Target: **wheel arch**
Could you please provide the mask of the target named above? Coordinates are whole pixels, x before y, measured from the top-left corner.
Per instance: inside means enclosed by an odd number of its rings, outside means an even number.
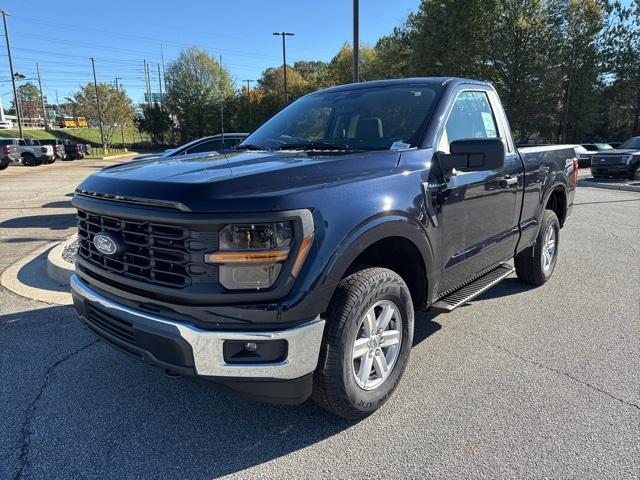
[[[355,228],[337,247],[330,258],[322,278],[322,284],[331,286],[331,293],[327,299],[327,305],[341,279],[359,266],[390,268],[401,276],[410,289],[416,308],[423,308],[428,303],[429,267],[433,264],[434,256],[432,246],[422,226],[411,217],[401,214],[394,214],[375,217]],[[412,256],[417,256],[416,262],[411,262]],[[394,253],[394,255],[381,255],[381,253]]]
[[[544,210],[552,210],[557,216],[561,227],[563,227],[567,216],[568,206],[568,197],[567,186],[563,183],[558,182],[551,187],[546,194],[541,215],[544,213]]]

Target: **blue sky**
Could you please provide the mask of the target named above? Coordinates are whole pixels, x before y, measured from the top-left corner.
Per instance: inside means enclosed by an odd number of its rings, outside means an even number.
[[[221,54],[223,63],[230,71],[238,86],[244,79],[257,79],[266,67],[281,65],[281,45],[279,37],[272,36],[272,32],[286,30],[297,34],[287,40],[287,63],[302,59],[329,60],[345,41],[352,41],[352,0],[305,0],[185,1],[179,2],[140,0],[81,1],[77,0],[4,0],[2,7],[13,15],[8,20],[15,70],[31,78],[35,77],[35,63],[39,62],[45,94],[51,101],[69,96],[82,84],[92,80],[90,57],[95,56],[98,80],[113,82],[117,76],[135,102],[142,101],[144,89],[143,58],[151,62],[152,80],[157,91],[157,66],[161,59],[159,45],[163,44],[165,64],[177,55],[181,49],[194,45],[203,48],[216,57]],[[360,0],[361,43],[373,45],[380,36],[388,33],[405,19],[408,13],[417,9],[420,0]],[[0,94],[5,105],[9,105],[12,96],[5,42],[2,36],[0,43]]]

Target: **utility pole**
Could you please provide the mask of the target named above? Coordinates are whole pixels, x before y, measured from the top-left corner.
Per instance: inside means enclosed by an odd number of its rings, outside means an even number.
[[[165,86],[165,91],[167,86],[166,75],[165,67],[163,50],[163,46],[162,44],[160,45],[161,55],[162,73]]]
[[[223,150],[225,149],[224,134],[224,102],[223,81],[223,72],[222,57],[221,53],[219,57],[220,69],[220,96],[221,94],[220,103],[220,112],[221,126],[222,142]]]
[[[152,101],[151,97],[151,93],[150,78],[148,66],[147,59],[143,60],[144,68],[145,83],[147,94],[147,106],[151,108]]]
[[[353,83],[357,83],[360,81],[359,78],[359,0],[353,0],[353,46],[352,50],[353,54],[352,67],[352,71]]]
[[[250,84],[251,82],[255,82],[255,80],[245,79],[247,80],[244,80],[247,84],[248,108],[249,118],[249,131],[252,131],[253,127],[252,117],[251,96],[251,89]]]
[[[18,95],[16,85],[16,80],[14,72],[9,37],[6,16],[10,15],[6,10],[2,10],[3,21],[6,41],[9,64],[13,90],[14,96],[14,102],[20,138],[23,138],[23,133],[21,117],[21,111],[18,99]]]
[[[122,123],[120,124],[121,130],[121,134],[122,144],[123,148],[125,148],[124,127]],[[119,82],[117,82],[123,78],[121,77],[117,77],[116,75],[115,80],[115,86],[117,91],[120,91]],[[124,89],[121,90],[124,92]]]
[[[104,134],[100,102],[99,93],[97,84],[97,80],[95,66],[95,60],[92,56],[90,59],[92,63],[93,74],[94,80],[94,85],[96,96],[97,109],[98,115],[101,138],[103,149],[106,149]]]
[[[273,35],[282,37],[283,66],[284,86],[284,105],[286,106],[288,103],[288,95],[287,74],[286,51],[285,36],[293,36],[296,34],[292,33],[283,31],[281,32],[274,32]]]
[[[44,126],[45,130],[49,130],[49,125],[47,119],[45,102],[42,88],[40,72],[38,63],[36,61],[36,65],[39,87],[43,116]]]
[[[157,65],[158,71],[158,79],[159,87],[160,103],[161,108],[163,105],[163,100],[162,85],[161,68],[160,64]]]
[[[564,110],[563,133],[563,142],[566,143],[567,141],[567,137],[569,114],[569,107],[571,99],[571,93],[573,78],[573,74],[575,59],[575,41],[573,42],[571,53],[571,57],[570,68],[568,78],[568,82],[565,101]]]

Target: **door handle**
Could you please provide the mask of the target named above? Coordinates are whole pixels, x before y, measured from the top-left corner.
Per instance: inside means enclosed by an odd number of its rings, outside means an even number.
[[[507,188],[518,183],[518,178],[516,177],[512,177],[508,175],[500,179],[500,186],[503,188]]]

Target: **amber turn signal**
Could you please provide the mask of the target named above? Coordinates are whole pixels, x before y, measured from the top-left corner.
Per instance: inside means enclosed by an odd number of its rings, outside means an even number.
[[[312,233],[304,237],[299,250],[291,271],[291,275],[296,279],[301,269],[313,242],[314,238],[314,234]]]
[[[232,251],[219,251],[205,255],[205,260],[207,263],[220,264],[263,264],[284,262],[288,257],[290,252],[289,248],[282,248],[280,249]]]

